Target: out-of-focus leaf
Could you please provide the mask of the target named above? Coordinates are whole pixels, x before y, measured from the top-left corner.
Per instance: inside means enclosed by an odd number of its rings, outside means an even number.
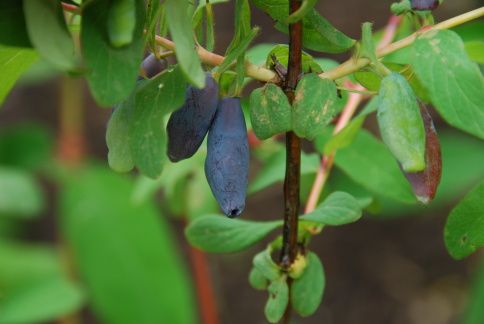
[[[484,299],[484,264],[482,264],[477,270],[474,276],[471,286],[471,291],[469,300],[462,324],[481,324],[484,320],[484,309],[482,306],[482,302]]]
[[[446,223],[444,233],[445,242],[448,252],[456,259],[461,259],[471,254],[478,248],[484,245],[484,180],[465,196],[463,200],[451,211]]]
[[[347,193],[343,192],[334,192],[325,199],[313,212],[300,216],[300,219],[319,223],[325,225],[337,226],[355,222],[362,216],[362,211],[359,202],[354,197]]]
[[[316,4],[318,0],[303,0],[299,9],[294,12],[290,15],[286,21],[286,23],[291,24],[296,22],[304,18],[304,17]]]
[[[0,164],[30,170],[35,170],[45,165],[50,159],[53,152],[54,139],[51,133],[39,125],[31,123],[19,124],[0,129]]]
[[[37,216],[44,206],[43,195],[41,190],[34,177],[29,173],[16,169],[4,168],[0,168],[0,215],[14,216],[24,218],[29,218]]]
[[[252,288],[259,290],[263,290],[267,289],[269,282],[257,268],[253,267],[250,272],[249,275],[249,282]]]
[[[281,276],[281,271],[277,264],[272,260],[271,254],[271,250],[272,249],[268,248],[254,256],[253,263],[255,269],[257,269],[264,278],[270,281],[273,281],[277,279]]]
[[[0,44],[17,47],[31,47],[31,44],[28,35],[24,16],[23,5],[23,1],[19,0],[2,0],[0,3]]]
[[[83,6],[81,39],[83,55],[87,68],[87,79],[92,93],[97,102],[103,106],[112,106],[124,100],[130,95],[135,86],[140,64],[142,60],[144,43],[143,31],[144,23],[144,1],[140,0],[136,0],[136,28],[133,35],[133,41],[128,46],[124,46],[120,48],[114,48],[109,43],[106,20],[110,2],[106,0],[89,1]]]
[[[301,277],[300,277],[293,282],[290,292],[291,304],[297,313],[304,317],[310,316],[316,311],[320,304],[323,296],[325,285],[325,276],[322,264],[318,256],[311,252],[307,256],[308,263]]]
[[[484,41],[469,41],[464,44],[466,52],[471,60],[480,64],[484,64]]]
[[[277,60],[277,62],[281,64],[286,67],[288,66],[289,46],[285,44],[278,44],[269,51],[266,56],[266,67],[270,69],[274,62],[273,57]],[[309,72],[318,73],[322,72],[322,69],[313,57],[307,53],[303,51],[302,54],[302,70],[305,72]]]
[[[77,286],[63,278],[55,277],[47,277],[41,280],[29,283],[17,289],[0,300],[0,323],[35,323],[49,321],[56,319],[79,309],[83,301],[83,295]]]
[[[196,219],[187,227],[185,233],[188,240],[191,244],[205,251],[215,253],[225,253],[236,252],[247,248],[265,237],[267,234],[281,225],[281,221],[265,222],[257,222],[234,219],[216,215],[208,215]]]
[[[153,204],[134,205],[130,201],[132,186],[130,181],[106,169],[97,166],[79,171],[66,181],[62,189],[60,201],[60,208],[63,232],[73,250],[75,261],[79,268],[79,274],[86,284],[93,310],[102,321],[108,323],[195,323],[194,304],[187,271],[180,259],[171,232]]]
[[[361,128],[365,119],[365,115],[360,115],[352,120],[349,124],[336,134],[329,139],[324,146],[324,154],[329,155],[333,153],[337,150],[348,146],[352,143],[358,132]]]
[[[28,69],[29,66],[39,58],[37,54],[33,49],[7,47],[0,45],[0,70],[2,71],[0,74],[0,106],[9,92],[23,72]]]
[[[63,70],[73,70],[77,64],[75,53],[74,43],[65,22],[63,11],[60,2],[55,0],[45,0],[41,1],[35,0],[23,0],[24,10],[28,33],[31,41],[42,57],[55,66]]]
[[[271,44],[263,43],[262,44],[258,44],[254,46],[247,50],[246,54],[246,58],[252,63],[256,65],[262,66],[266,63],[267,57],[270,52],[274,48],[275,44]]]

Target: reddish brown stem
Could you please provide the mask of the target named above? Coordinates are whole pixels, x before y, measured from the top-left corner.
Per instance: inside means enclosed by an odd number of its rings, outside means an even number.
[[[219,324],[218,314],[213,287],[206,254],[194,247],[190,246],[190,258],[195,279],[196,290],[197,296],[201,319],[201,323],[206,324]]]

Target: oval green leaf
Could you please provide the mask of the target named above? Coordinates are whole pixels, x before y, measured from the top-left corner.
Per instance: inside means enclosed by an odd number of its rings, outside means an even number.
[[[185,233],[188,240],[191,244],[205,251],[215,253],[229,253],[243,250],[254,244],[262,239],[269,233],[281,225],[281,221],[267,222],[261,222],[247,221],[235,219],[231,219],[220,216],[210,215],[201,217],[193,221],[186,229]]]
[[[267,320],[271,323],[278,323],[282,318],[284,314],[289,301],[289,290],[288,285],[286,281],[286,277],[284,276],[272,281],[268,288],[269,297],[265,306],[264,312]]]
[[[272,83],[268,83],[264,87],[256,89],[250,94],[250,118],[253,129],[257,137],[262,140],[269,138],[279,133],[287,132],[291,130],[291,113],[292,109],[286,96],[280,87]]]
[[[307,258],[308,263],[301,277],[293,281],[290,292],[291,305],[299,315],[306,317],[312,315],[317,309],[321,303],[325,286],[325,276],[323,266],[318,256],[310,251]]]
[[[335,226],[342,225],[354,222],[361,218],[362,214],[361,206],[357,199],[345,192],[334,192],[327,197],[313,212],[301,216],[300,219],[316,222],[321,224]]]

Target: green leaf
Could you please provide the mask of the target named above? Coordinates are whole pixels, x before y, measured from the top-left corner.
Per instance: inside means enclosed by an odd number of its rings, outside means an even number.
[[[415,172],[422,171],[425,167],[425,129],[418,102],[412,90],[404,77],[397,73],[393,72],[384,78],[381,85],[377,114],[377,119],[382,139],[392,153],[402,166],[402,169],[407,172]]]
[[[324,146],[324,154],[329,155],[333,154],[338,149],[347,147],[351,144],[361,128],[366,118],[366,115],[360,115],[353,119],[340,131],[329,139]]]
[[[287,24],[292,24],[304,18],[305,15],[314,7],[318,0],[303,0],[298,10],[297,10],[290,15],[289,16],[286,21]]]
[[[312,315],[317,309],[321,303],[325,286],[325,278],[323,266],[319,258],[316,254],[309,252],[307,259],[308,259],[308,263],[301,277],[300,277],[293,282],[290,291],[291,305],[299,315],[306,317]]]
[[[287,97],[284,93],[281,88],[276,85],[268,82],[264,87],[256,89],[250,94],[250,117],[253,130],[257,137],[262,140],[269,138],[279,133],[290,131],[292,121],[291,119],[292,109]]]
[[[82,306],[83,296],[79,288],[70,282],[63,278],[54,276],[31,282],[23,286],[16,289],[11,293],[6,295],[0,302],[0,307],[2,310],[0,313],[0,323],[20,323],[45,322],[54,320],[65,315],[67,315],[77,310]]]
[[[361,218],[362,212],[359,202],[354,197],[347,193],[343,192],[334,192],[327,197],[313,212],[301,216],[300,219],[319,223],[325,225],[337,226],[354,222]]]
[[[186,15],[189,5],[189,0],[166,0],[164,3],[166,10],[166,16],[168,23],[169,30],[173,40],[176,44],[176,54],[177,60],[187,80],[192,84],[198,88],[203,88],[205,85],[205,74],[201,66],[201,63],[195,48],[195,43],[191,26],[190,16]]]
[[[277,182],[284,180],[285,168],[285,150],[281,150],[276,153],[267,161],[254,180],[250,183],[248,191],[251,194],[261,190]],[[317,154],[307,154],[303,152],[301,154],[301,175],[315,173],[319,167],[320,159]]]
[[[371,134],[364,130],[360,130],[353,143],[347,147],[339,150],[335,157],[335,164],[339,168],[357,183],[360,184],[371,191],[404,203],[415,203],[416,201],[410,186],[402,174],[395,160],[383,143],[374,138]]]
[[[445,243],[448,251],[453,258],[457,259],[461,259],[473,253],[478,248],[484,245],[484,203],[484,182],[482,182],[467,194],[464,198],[451,212],[446,222],[444,233]]]
[[[39,186],[31,174],[17,169],[3,168],[0,168],[0,215],[17,216],[17,217],[28,218],[34,217],[38,215],[44,206],[43,195]]]
[[[268,248],[263,251],[259,253],[254,257],[253,262],[254,268],[259,271],[262,276],[267,280],[274,281],[281,277],[281,272],[277,264],[272,260],[271,254],[271,250],[272,249]]]
[[[87,287],[93,311],[102,323],[195,323],[195,308],[188,272],[182,261],[172,233],[165,219],[151,202],[136,206],[129,201],[133,187],[128,179],[100,166],[79,170],[64,182],[60,198],[60,210],[62,230],[71,248],[79,273]]]
[[[268,55],[275,46],[274,44],[267,43],[263,43],[261,44],[257,44],[247,50],[246,55],[247,60],[256,65],[257,65],[261,66],[265,64],[267,59]]]
[[[13,291],[18,287],[26,285],[30,282],[38,281],[47,277],[60,276],[61,270],[59,259],[55,250],[47,245],[19,243],[2,239],[0,241],[0,291],[7,292]]]
[[[482,306],[482,302],[484,299],[484,265],[481,261],[481,264],[478,268],[474,276],[471,286],[471,291],[468,304],[465,313],[464,318],[461,323],[466,324],[481,324],[484,320],[484,309]]]
[[[471,60],[480,64],[484,64],[484,41],[469,41],[464,44],[466,52]]]
[[[413,47],[413,56],[412,61],[416,74],[428,92],[432,102],[440,114],[450,125],[470,133],[484,140],[484,83],[484,79],[477,65],[468,58],[462,41],[456,33],[447,30],[427,32],[416,40]]]
[[[22,73],[28,69],[32,63],[38,59],[38,55],[34,50],[22,48],[0,46],[0,69],[3,73],[0,73],[0,106]]]
[[[313,8],[305,14],[303,21],[303,46],[312,50],[330,53],[339,53],[344,52],[351,48],[355,43],[355,41],[339,31]],[[276,28],[286,33],[288,32],[288,25],[284,23],[288,20],[289,6],[288,0],[253,0],[254,4],[260,9],[269,14],[273,19],[277,21]]]
[[[267,234],[281,225],[281,221],[265,222],[246,221],[235,219],[231,219],[222,216],[208,215],[195,219],[186,229],[185,234],[189,242],[196,247],[208,252],[215,253],[228,253],[240,251],[249,247],[264,238]]]
[[[35,47],[43,58],[55,66],[63,70],[73,70],[77,64],[75,53],[74,43],[65,22],[63,11],[60,2],[55,0],[45,0],[41,1],[35,0],[23,0],[25,16],[29,37]]]
[[[2,0],[0,3],[0,44],[16,47],[32,47],[27,31],[23,8],[23,1],[19,0]]]
[[[132,115],[129,134],[129,143],[134,163],[142,173],[152,178],[158,177],[162,170],[164,161],[166,160],[166,151],[167,141],[164,123],[164,116],[182,106],[185,96],[186,85],[180,68],[178,66],[170,70],[167,70],[159,75],[143,84],[136,92],[135,97],[135,105]]]
[[[222,63],[216,69],[217,73],[222,73],[228,69],[234,62],[238,57],[244,53],[250,44],[257,35],[260,29],[258,27],[254,27],[245,37],[241,39],[239,44],[237,46],[233,47],[231,51],[227,53],[227,55]]]
[[[263,275],[256,267],[253,267],[250,272],[249,275],[249,282],[251,286],[255,289],[260,290],[266,290],[268,286],[269,282]]]
[[[285,277],[283,276],[276,280],[271,282],[268,288],[269,297],[265,306],[264,312],[267,320],[271,323],[278,323],[282,318],[284,314],[289,301],[289,289]]]
[[[47,165],[51,160],[53,154],[54,144],[54,136],[48,131],[46,127],[33,123],[17,123],[7,127],[0,129],[0,165],[15,167],[27,170],[37,170]]]
[[[299,82],[295,91],[295,98],[293,104],[293,112],[292,116],[293,130],[298,136],[312,140],[329,124],[337,112],[335,104],[337,96],[336,86],[332,80],[320,78],[317,74],[306,74]]]
[[[117,172],[127,172],[134,168],[134,161],[129,142],[131,137],[130,134],[130,125],[132,121],[135,104],[135,92],[126,100],[115,107],[108,123],[106,134],[106,141],[108,149],[108,162],[110,167]]]
[[[115,48],[110,45],[108,36],[106,20],[109,9],[109,1],[105,0],[89,1],[83,8],[81,38],[83,56],[88,70],[86,76],[92,93],[96,101],[103,106],[111,106],[125,100],[130,95],[136,84],[136,80],[143,55],[144,39],[143,35],[144,19],[144,0],[136,0],[136,27],[133,36],[133,40],[131,44],[119,48]]]

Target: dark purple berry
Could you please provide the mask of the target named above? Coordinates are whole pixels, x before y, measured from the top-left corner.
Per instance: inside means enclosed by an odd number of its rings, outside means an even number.
[[[205,173],[213,194],[225,214],[230,217],[235,217],[241,214],[244,209],[248,182],[249,158],[249,150],[246,125],[239,98],[225,98],[220,100],[215,118],[209,132],[207,145],[208,149],[205,164]]]
[[[167,63],[165,59],[160,59],[156,58],[154,54],[150,54],[142,61],[141,68],[142,77],[152,78],[153,77],[161,72],[167,68]]]
[[[415,10],[432,10],[436,9],[439,5],[439,0],[412,0],[411,3],[412,9]]]
[[[167,125],[168,143],[168,157],[173,163],[190,157],[194,155],[202,143],[211,125],[217,109],[218,99],[218,85],[209,73],[206,76],[206,85],[204,89],[199,89],[189,86],[186,91],[185,100],[183,106],[171,114],[170,118]]]

